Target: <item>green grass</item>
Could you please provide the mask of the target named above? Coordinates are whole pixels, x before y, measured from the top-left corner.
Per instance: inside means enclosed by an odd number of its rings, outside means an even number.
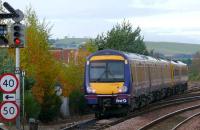
[[[184,54],[193,54],[197,52],[198,51],[200,51],[200,44],[189,44],[183,43],[167,42],[150,42],[146,41],[145,43],[147,47],[148,50],[154,50],[156,52],[162,53],[166,55]]]

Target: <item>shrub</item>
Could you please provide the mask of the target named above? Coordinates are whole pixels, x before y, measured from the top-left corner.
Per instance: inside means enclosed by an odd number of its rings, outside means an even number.
[[[27,91],[26,93],[25,91],[25,101],[24,99],[25,103],[25,109],[26,117],[27,119],[32,118],[38,119],[38,118],[40,111],[40,106],[36,101],[31,92]]]
[[[88,111],[88,110],[85,98],[84,99],[84,94],[79,90],[75,90],[71,92],[69,96],[69,104],[70,110],[72,114],[83,114]]]
[[[43,102],[41,105],[41,110],[39,115],[39,119],[43,122],[48,122],[53,120],[57,117],[58,117],[60,111],[61,101],[60,97],[56,96],[58,95],[52,94],[45,94]]]

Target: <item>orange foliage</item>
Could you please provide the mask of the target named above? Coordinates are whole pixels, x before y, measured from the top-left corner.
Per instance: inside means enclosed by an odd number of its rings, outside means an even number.
[[[75,89],[81,89],[83,83],[84,73],[84,68],[86,56],[88,56],[90,53],[86,51],[80,50],[79,49],[78,53],[71,53],[69,58],[74,60],[70,60],[70,63],[65,65],[59,75],[60,76],[58,81],[62,84],[63,90],[63,96],[68,96],[72,90],[73,91]]]
[[[45,94],[50,94],[54,93],[55,85],[58,81],[60,83],[63,89],[63,96],[68,96],[72,90],[76,89],[80,89],[82,87],[84,74],[84,68],[86,56],[90,54],[89,52],[84,50],[85,49],[80,49],[79,51],[71,53],[66,52],[69,58],[70,58],[70,62],[66,64],[67,63],[60,60],[61,59],[57,60],[53,56],[49,51],[48,37],[49,31],[47,27],[44,23],[39,23],[37,18],[34,13],[29,10],[26,20],[27,27],[26,30],[26,46],[23,50],[22,48],[21,59],[21,64],[22,68],[26,71],[27,76],[34,78],[36,82],[35,83],[32,89],[32,92],[36,99],[39,103],[43,103],[43,101]],[[56,54],[55,56],[57,57],[60,55]],[[66,57],[62,58],[66,60]]]

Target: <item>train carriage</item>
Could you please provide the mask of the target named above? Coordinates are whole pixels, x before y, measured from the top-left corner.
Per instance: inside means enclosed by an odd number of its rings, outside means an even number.
[[[84,89],[85,95],[87,102],[96,112],[96,116],[98,117],[107,112],[121,111],[133,110],[137,108],[141,107],[149,103],[160,99],[167,96],[186,90],[187,86],[187,65],[179,61],[177,62],[160,59],[156,59],[152,57],[131,53],[126,53],[114,50],[107,49],[109,50],[102,50],[94,53],[87,57],[87,61],[85,66]]]

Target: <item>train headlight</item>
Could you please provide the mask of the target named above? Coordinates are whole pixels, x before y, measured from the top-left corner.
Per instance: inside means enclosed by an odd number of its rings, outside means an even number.
[[[91,87],[87,87],[87,92],[90,93],[96,93],[96,90],[92,89]]]
[[[118,93],[123,93],[127,92],[128,88],[127,86],[122,86],[118,91],[120,92]]]

